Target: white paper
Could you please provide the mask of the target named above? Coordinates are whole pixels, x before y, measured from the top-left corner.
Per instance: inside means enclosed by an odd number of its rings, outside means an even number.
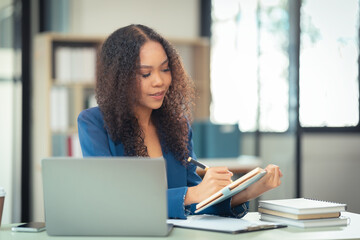
[[[278,225],[274,223],[263,222],[259,220],[255,220],[249,221],[250,220],[223,217],[212,215],[193,215],[184,220],[172,219],[168,219],[167,222],[173,224],[178,227],[190,228],[206,230],[214,231],[227,232],[233,232],[248,231],[264,229],[269,229],[274,228]]]

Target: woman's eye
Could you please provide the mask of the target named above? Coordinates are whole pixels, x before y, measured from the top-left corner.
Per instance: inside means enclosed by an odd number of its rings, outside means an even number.
[[[150,73],[146,74],[142,74],[142,77],[146,78],[150,76]]]
[[[166,72],[170,71],[170,68],[167,68],[162,70],[164,71],[162,72]]]

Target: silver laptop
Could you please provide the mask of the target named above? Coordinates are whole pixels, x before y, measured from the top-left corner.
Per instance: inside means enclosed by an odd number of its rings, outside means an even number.
[[[164,158],[147,158],[123,157],[109,158],[105,157],[87,158],[78,158],[58,157],[42,159],[42,170],[45,212],[46,230],[49,235],[86,236],[167,236],[172,227],[166,223],[167,217],[167,184]]]

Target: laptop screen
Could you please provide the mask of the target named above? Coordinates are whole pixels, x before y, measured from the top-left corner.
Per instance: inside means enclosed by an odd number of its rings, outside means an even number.
[[[113,236],[156,236],[167,235],[168,227],[166,223],[167,215],[167,201],[166,196],[167,184],[164,158],[117,157],[113,158],[103,157],[81,158],[55,157],[42,160],[42,168],[46,227],[49,235],[54,235]]]

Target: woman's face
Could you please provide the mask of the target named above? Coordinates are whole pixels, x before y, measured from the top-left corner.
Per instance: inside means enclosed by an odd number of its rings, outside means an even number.
[[[164,49],[160,43],[153,41],[148,41],[141,47],[140,52],[140,65],[137,70],[137,78],[139,82],[138,97],[136,106],[136,110],[142,111],[147,110],[152,110],[160,108],[163,102],[164,97],[167,92],[172,80],[170,71],[168,63],[168,58],[166,54]]]

